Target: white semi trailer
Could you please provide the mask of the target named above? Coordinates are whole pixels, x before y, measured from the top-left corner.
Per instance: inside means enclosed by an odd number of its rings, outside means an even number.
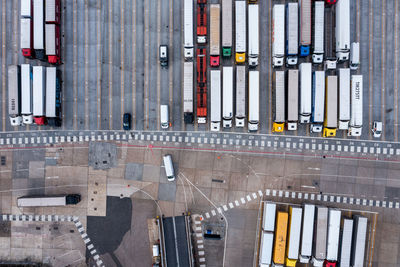
[[[223,85],[222,83],[223,89],[223,106],[222,111],[223,127],[226,128],[231,128],[232,126],[233,112],[233,67],[223,67]]]
[[[303,228],[301,238],[301,246],[300,253],[299,257],[300,263],[309,263],[310,260],[312,256],[313,236],[314,228],[315,206],[316,205],[310,204],[304,204],[303,207],[304,212],[303,213],[303,221],[302,219]]]
[[[185,60],[189,60],[193,58],[194,53],[193,34],[193,1],[191,0],[184,0],[184,56]]]
[[[33,123],[33,106],[32,102],[33,98],[31,73],[31,69],[30,64],[21,64],[21,112],[24,125],[28,125]]]
[[[232,33],[233,35],[232,26],[232,0],[222,0],[222,52],[224,57],[230,57],[232,54]]]
[[[184,62],[184,85],[183,83],[184,89],[183,95],[184,101],[183,106],[184,118],[184,122],[187,124],[192,124],[194,119],[193,108],[193,62]]]
[[[337,209],[331,209],[330,207],[329,212],[329,217],[327,241],[327,249],[326,260],[333,263],[336,263],[338,259],[339,240],[340,232],[341,215],[341,211]]]
[[[335,29],[336,39],[336,57],[339,62],[343,61],[347,61],[349,59],[350,45],[350,0],[339,0],[336,5],[336,25]]]
[[[249,71],[249,103],[248,126],[248,130],[249,132],[253,132],[258,131],[259,121],[259,71],[252,70],[254,71]]]
[[[286,42],[287,40],[286,53],[287,57],[286,60],[286,64],[290,66],[291,65],[296,65],[298,61],[298,8],[298,4],[296,3],[289,3],[287,4],[286,5]]]
[[[237,63],[241,64],[245,62],[246,56],[246,2],[244,1],[235,1],[235,32],[236,36],[235,41],[235,55],[236,63]]]
[[[351,75],[351,110],[350,125],[348,135],[351,136],[361,136],[362,132],[363,118],[363,75]]]
[[[351,219],[344,219],[343,222],[343,228],[341,236],[340,260],[340,267],[350,267],[351,251],[352,244],[353,224],[353,220]]]
[[[284,59],[285,53],[285,5],[277,4],[273,6],[272,28],[273,26],[272,33],[272,61],[273,67],[278,67],[283,66]]]
[[[312,109],[311,105],[312,95],[312,64],[310,63],[301,63],[299,68],[300,74],[300,102],[299,109],[300,119],[300,123],[309,123],[310,121]]]
[[[324,49],[324,1],[315,1],[314,4],[314,17],[313,48],[313,52],[312,57],[313,63],[318,64],[323,63]]]
[[[210,74],[211,78],[211,85],[210,83],[211,89],[211,131],[218,131],[220,130],[221,118],[221,75],[220,70],[211,70]]]
[[[348,130],[350,118],[350,69],[348,68],[340,68],[338,78],[339,76],[339,130]]]
[[[312,116],[312,120],[311,118],[312,123],[310,126],[310,132],[318,133],[322,132],[324,119],[325,99],[325,71],[315,71],[313,75],[313,91]]]
[[[235,122],[235,126],[238,127],[244,127],[245,123],[246,113],[246,67],[239,64],[236,68],[236,105]]]
[[[249,34],[248,35],[249,53],[248,58],[250,68],[251,67],[255,67],[258,65],[259,47],[259,7],[257,4],[253,4],[248,6],[248,30]]]
[[[9,117],[11,126],[18,126],[22,124],[21,109],[21,97],[20,74],[20,67],[15,65],[8,66],[8,105]]]

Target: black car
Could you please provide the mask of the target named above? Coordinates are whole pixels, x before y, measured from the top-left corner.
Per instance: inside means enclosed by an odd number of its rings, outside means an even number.
[[[129,113],[125,113],[123,116],[123,129],[126,130],[130,130],[131,128],[131,114]]]

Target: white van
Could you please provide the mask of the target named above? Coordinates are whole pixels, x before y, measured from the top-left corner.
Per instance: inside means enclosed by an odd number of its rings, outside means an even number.
[[[163,156],[163,160],[166,174],[168,181],[174,181],[175,179],[174,169],[171,155],[168,154]]]
[[[168,105],[161,105],[160,108],[160,116],[161,128],[166,129],[169,127],[169,114]]]
[[[353,70],[357,70],[360,64],[360,45],[358,42],[354,42],[351,44],[350,57],[350,69]]]

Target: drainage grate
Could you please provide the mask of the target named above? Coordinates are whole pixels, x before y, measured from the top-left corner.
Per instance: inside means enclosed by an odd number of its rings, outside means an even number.
[[[212,179],[212,182],[221,183],[225,183],[225,180],[216,179]]]

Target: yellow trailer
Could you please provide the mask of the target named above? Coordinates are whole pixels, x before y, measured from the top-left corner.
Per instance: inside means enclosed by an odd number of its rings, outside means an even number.
[[[278,212],[277,215],[276,228],[274,244],[273,260],[274,266],[279,267],[283,267],[285,263],[286,240],[287,236],[288,214],[287,212]]]

